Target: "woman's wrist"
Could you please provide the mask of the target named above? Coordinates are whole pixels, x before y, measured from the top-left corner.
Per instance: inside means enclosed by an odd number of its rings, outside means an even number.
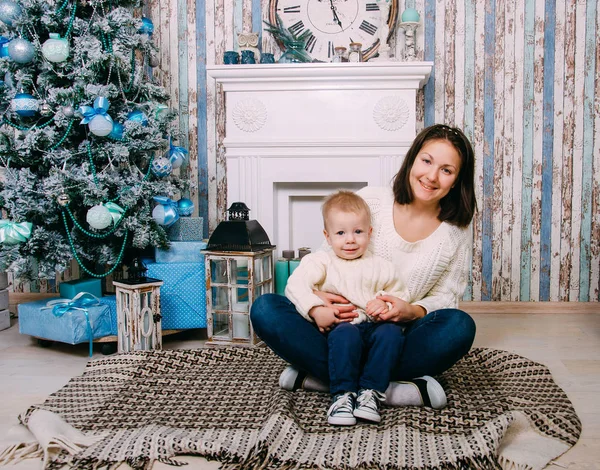
[[[424,317],[427,313],[426,309],[422,306],[417,304],[411,304],[411,308],[413,316],[413,320],[416,320]]]

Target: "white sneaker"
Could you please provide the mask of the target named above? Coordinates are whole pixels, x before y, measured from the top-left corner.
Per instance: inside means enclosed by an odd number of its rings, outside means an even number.
[[[424,405],[436,409],[441,409],[447,406],[447,398],[444,390],[437,380],[429,376],[422,376],[411,381],[417,386],[421,395]]]
[[[361,389],[359,391],[354,410],[353,415],[358,418],[377,423],[381,422],[381,417],[379,413],[379,404],[385,399],[385,395],[378,391],[371,389]]]
[[[302,388],[302,383],[304,379],[304,374],[300,374],[300,371],[291,366],[287,366],[281,374],[279,380],[279,386],[286,390],[293,391]]]
[[[356,419],[353,413],[355,404],[355,393],[351,392],[348,392],[336,395],[333,400],[333,403],[328,411],[328,423],[332,425],[339,425],[341,426],[356,425]]]

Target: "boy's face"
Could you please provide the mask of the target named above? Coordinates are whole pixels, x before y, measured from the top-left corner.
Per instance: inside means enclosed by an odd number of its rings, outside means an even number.
[[[324,234],[328,243],[338,257],[349,260],[356,259],[362,256],[365,252],[369,244],[372,231],[369,218],[366,213],[362,213],[358,214],[350,212],[344,212],[332,210],[327,216]]]

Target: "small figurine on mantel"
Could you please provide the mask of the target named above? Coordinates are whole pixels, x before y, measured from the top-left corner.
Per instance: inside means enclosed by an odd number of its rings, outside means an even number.
[[[413,8],[408,8],[401,14],[401,21],[397,29],[404,31],[404,40],[403,49],[401,44],[402,34],[397,34],[396,53],[396,57],[398,61],[403,59],[409,61],[415,60],[416,56],[416,48],[415,39],[416,31],[420,25],[420,14]]]
[[[260,62],[261,54],[258,48],[259,38],[259,33],[253,32],[244,32],[238,34],[237,39],[238,44],[240,52],[247,50],[253,52],[255,57],[255,62]]]

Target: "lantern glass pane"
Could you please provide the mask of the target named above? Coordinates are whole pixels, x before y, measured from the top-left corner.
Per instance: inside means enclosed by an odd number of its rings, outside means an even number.
[[[268,255],[262,258],[262,262],[263,280],[267,280],[272,278],[272,267],[271,262],[272,258],[271,255]]]
[[[211,281],[213,284],[217,283],[221,283],[225,284],[228,282],[227,269],[227,260],[217,259],[210,259],[211,267]]]
[[[212,287],[211,290],[212,307],[215,311],[219,310],[224,311],[228,311],[230,310],[229,306],[228,291],[227,287]]]
[[[248,260],[244,258],[233,258],[231,261],[231,284],[240,285],[248,285]]]
[[[262,282],[263,278],[262,267],[262,258],[255,258],[254,261],[254,277],[255,283]]]
[[[249,305],[248,290],[249,289],[245,288],[232,289],[232,304],[233,302],[232,310],[239,312],[249,312]]]
[[[232,316],[233,324],[233,337],[237,338],[248,339],[250,338],[250,333],[249,316],[245,314],[238,314],[234,313]]]
[[[254,296],[255,300],[257,298],[264,293],[263,286],[261,285],[257,285],[259,286],[255,286],[254,291]]]
[[[225,337],[229,338],[229,315],[225,313],[215,313],[212,315],[213,319],[213,336]]]

